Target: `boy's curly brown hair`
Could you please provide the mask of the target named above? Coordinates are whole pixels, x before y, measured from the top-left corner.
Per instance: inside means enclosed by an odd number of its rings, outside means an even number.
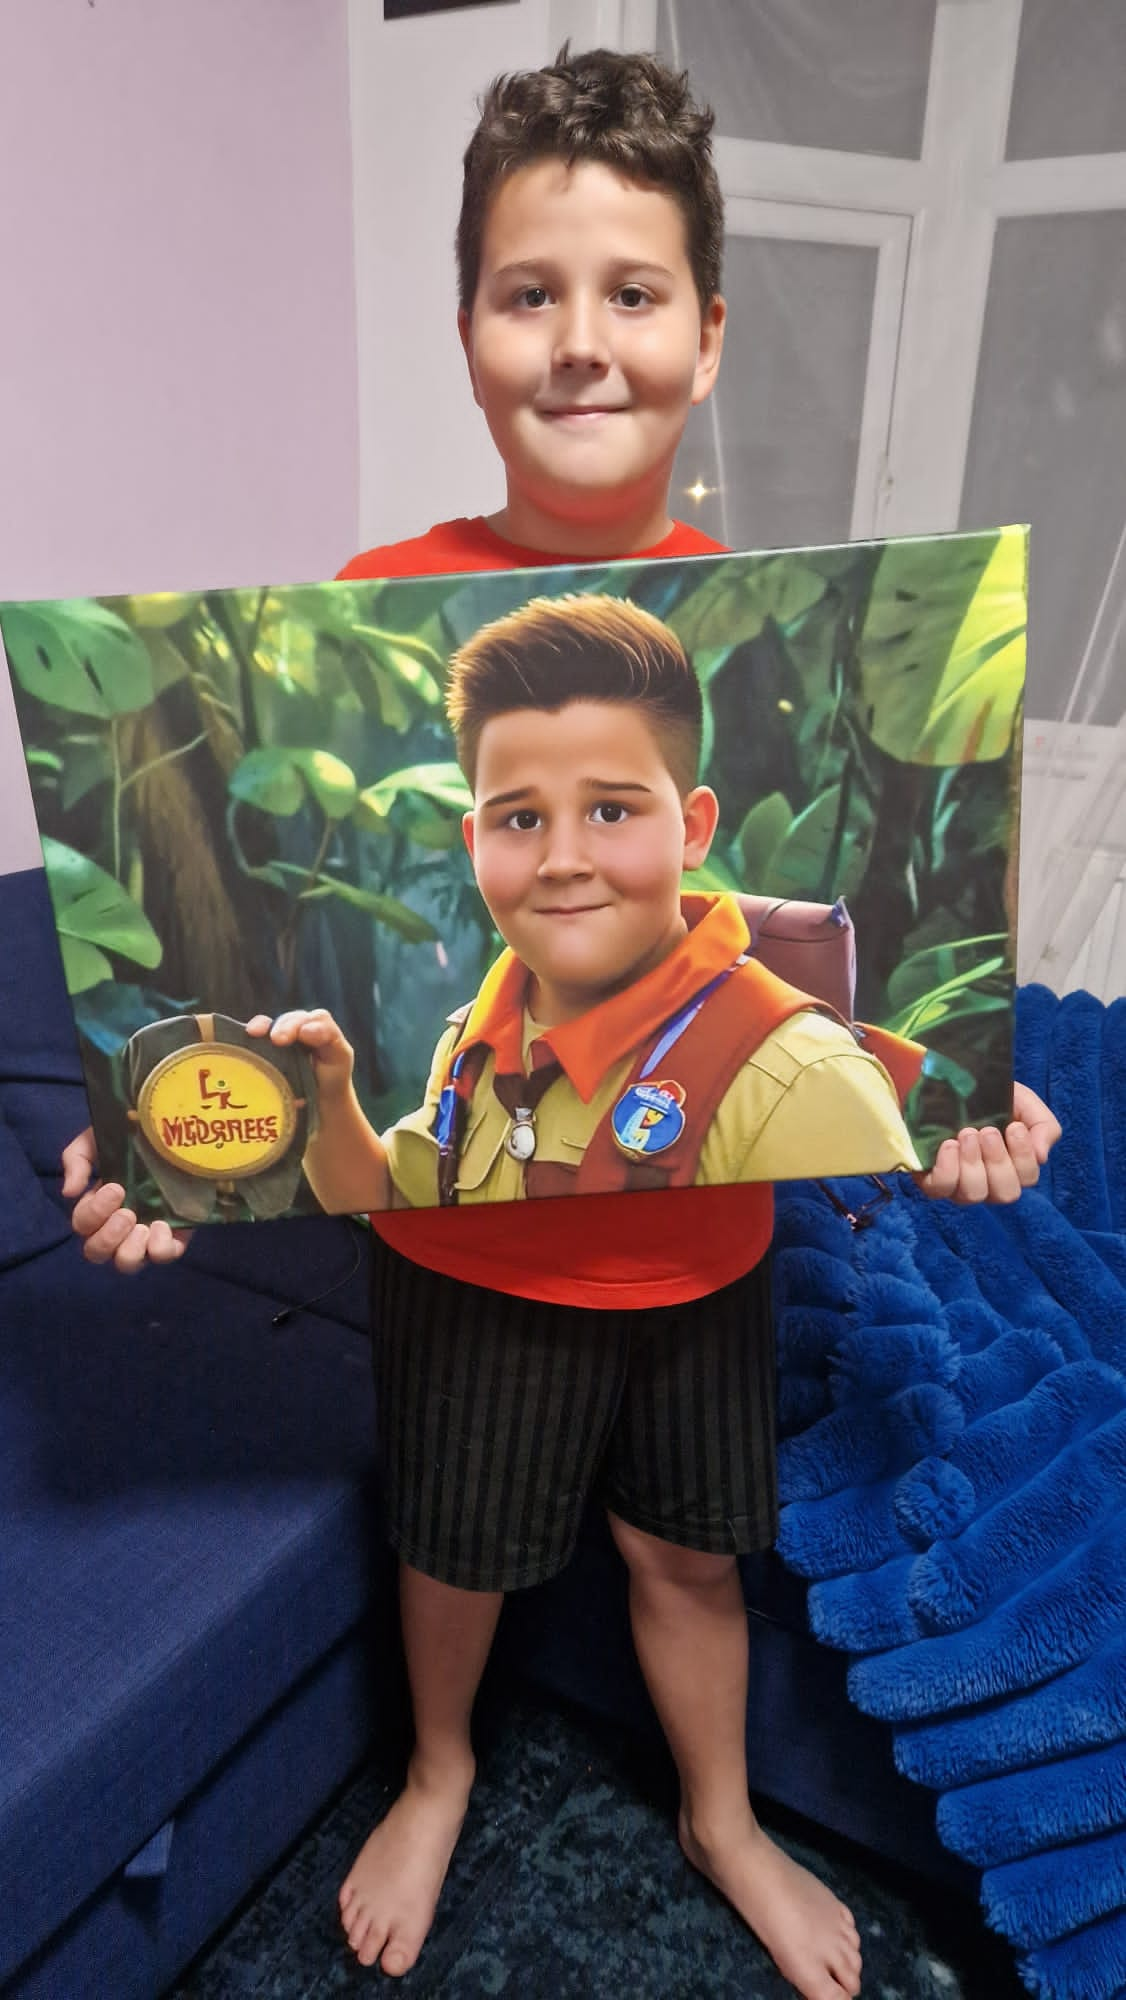
[[[513,171],[547,158],[600,163],[635,182],[663,190],[676,200],[684,218],[688,254],[702,313],[721,288],[724,207],[709,143],[715,114],[694,102],[686,74],[677,74],[654,56],[596,50],[572,57],[566,42],[552,66],[498,76],[481,101],[480,118],[465,154],[462,204],[456,238],[460,306],[471,311],[478,284],[482,237],[489,200],[500,182]]]

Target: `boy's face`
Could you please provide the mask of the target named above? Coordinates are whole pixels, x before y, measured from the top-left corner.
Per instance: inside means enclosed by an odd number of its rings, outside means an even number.
[[[699,786],[682,798],[648,721],[630,704],[579,700],[554,713],[533,709],[512,711],[488,720],[480,735],[475,783],[475,807],[462,823],[480,891],[503,938],[533,974],[532,1012],[544,1026],[571,1019],[642,977],[672,951],[685,931],[679,900],[682,869],[700,866],[708,852],[719,814],[715,794]]]
[[[511,539],[549,550],[555,528],[569,551],[587,553],[575,538],[604,524],[611,549],[625,529],[659,540],[666,530],[670,472],[689,409],[709,394],[718,371],[725,309],[718,298],[702,317],[688,255],[683,216],[672,195],[618,176],[600,163],[547,160],[519,169],[501,184],[490,201],[484,227],[479,281],[471,312],[458,315],[474,391],[506,468],[509,495],[504,526]]]

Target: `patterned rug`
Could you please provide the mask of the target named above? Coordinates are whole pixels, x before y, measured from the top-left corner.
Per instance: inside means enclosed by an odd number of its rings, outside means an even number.
[[[305,2000],[379,1990],[401,1990],[406,2000],[476,2000],[504,1994],[515,2000],[720,2000],[793,2000],[793,1992],[725,1902],[683,1860],[674,1837],[672,1767],[635,1742],[624,1742],[587,1718],[546,1707],[526,1694],[493,1688],[482,1701],[479,1784],[433,1932],[417,1968],[397,1983],[356,1966],[342,1939],[335,1912],[336,1891],[355,1851],[396,1795],[398,1772],[368,1771],[343,1794],[255,1900],[194,1968],[170,2000]],[[798,1821],[762,1807],[763,1819],[794,1855],[816,1870],[851,1905],[861,1932],[865,1964],[863,2000],[1018,2000],[1021,1992],[1007,1949],[985,1932],[974,1911]]]

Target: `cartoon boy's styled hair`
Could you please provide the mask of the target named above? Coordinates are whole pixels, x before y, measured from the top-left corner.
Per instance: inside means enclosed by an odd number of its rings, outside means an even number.
[[[702,731],[702,697],[695,672],[678,638],[660,619],[630,602],[604,595],[576,595],[537,599],[479,630],[452,658],[446,688],[446,708],[462,768],[473,787],[481,730],[491,718],[514,711],[534,709],[556,714],[571,701],[584,700],[635,706],[652,728],[664,759],[682,795],[696,784]]]
[[[460,306],[470,311],[477,289],[483,228],[489,199],[502,180],[516,170],[547,158],[600,163],[631,180],[663,190],[677,201],[684,218],[689,257],[702,312],[720,291],[723,238],[723,204],[711,152],[712,111],[693,102],[686,74],[676,74],[653,56],[596,50],[572,57],[565,43],[553,66],[497,77],[482,99],[480,119],[464,156],[463,196],[456,240]]]

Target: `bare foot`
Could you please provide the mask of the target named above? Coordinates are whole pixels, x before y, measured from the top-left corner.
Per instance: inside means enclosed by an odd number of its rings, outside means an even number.
[[[859,1935],[850,1911],[812,1874],[793,1860],[765,1834],[748,1807],[747,1821],[722,1839],[705,1838],[690,1828],[683,1812],[679,1824],[680,1841],[687,1858],[735,1906],[803,2000],[851,2000],[860,1993],[861,1959]]]
[[[441,1773],[422,1775],[412,1763],[403,1792],[364,1844],[339,1892],[341,1919],[351,1947],[361,1965],[372,1966],[378,1960],[383,1973],[401,1977],[414,1965],[429,1931],[467,1807],[474,1771],[442,1769]]]

